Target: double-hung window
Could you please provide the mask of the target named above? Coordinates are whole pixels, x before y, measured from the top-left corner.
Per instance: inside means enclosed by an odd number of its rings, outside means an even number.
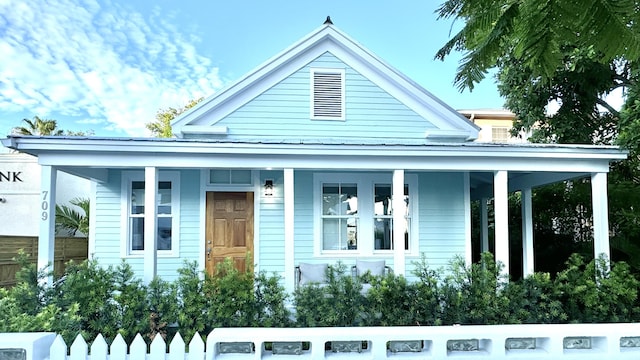
[[[358,245],[357,241],[358,233],[358,188],[356,183],[330,183],[322,183],[322,226],[323,250],[356,250]]]
[[[348,173],[344,174],[329,173],[314,175],[316,228],[316,254],[331,254],[340,253],[358,255],[371,255],[388,253],[394,249],[395,243],[393,236],[394,221],[393,216],[391,175],[378,173]],[[417,177],[413,175],[406,175],[403,198],[405,205],[402,210],[404,215],[405,236],[399,242],[405,250],[411,252],[417,250],[416,238],[411,236],[417,225],[412,219],[417,196]]]
[[[179,219],[179,172],[159,172],[158,191],[156,197],[157,227],[156,231],[157,241],[158,255],[173,255],[177,256]],[[144,173],[140,172],[124,172],[123,177],[123,201],[127,209],[123,211],[124,217],[122,226],[124,239],[123,243],[126,255],[143,255],[145,243],[144,238],[145,196],[147,192],[145,188]]]
[[[374,186],[374,250],[390,250],[394,249],[393,229],[394,225],[393,220],[392,193],[392,184],[380,184],[376,183]],[[409,232],[411,228],[411,213],[409,203],[409,186],[405,183],[403,200],[405,204],[404,215],[405,234],[402,242],[405,250],[409,250]]]

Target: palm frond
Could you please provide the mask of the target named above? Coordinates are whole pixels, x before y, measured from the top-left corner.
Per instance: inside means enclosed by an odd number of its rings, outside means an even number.
[[[81,198],[75,198],[70,200],[70,204],[78,207],[85,213],[82,214],[71,207],[66,205],[56,205],[56,227],[58,230],[67,231],[69,235],[75,236],[78,231],[88,236],[89,228],[89,213],[90,203],[89,199]]]

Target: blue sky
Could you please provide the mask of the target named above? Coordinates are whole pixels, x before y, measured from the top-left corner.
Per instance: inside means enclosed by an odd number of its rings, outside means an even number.
[[[456,109],[483,108],[501,108],[503,104],[492,78],[485,80],[471,92],[460,93],[452,84],[460,55],[456,54],[444,62],[433,60],[434,54],[450,38],[451,21],[437,21],[434,12],[440,0],[361,1],[331,0],[316,1],[252,0],[217,1],[187,0],[160,0],[149,2],[138,0],[0,0],[0,136],[6,135],[25,118],[38,116],[57,120],[61,129],[79,131],[93,130],[97,136],[148,136],[144,124],[153,120],[158,109],[182,106],[190,99],[213,94],[320,26],[328,14],[333,19],[335,26]]]

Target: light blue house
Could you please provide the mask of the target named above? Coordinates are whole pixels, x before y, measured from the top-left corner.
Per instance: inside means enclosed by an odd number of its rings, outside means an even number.
[[[295,267],[302,263],[354,263],[358,260],[382,260],[398,274],[410,275],[413,263],[423,252],[431,265],[437,268],[459,254],[471,262],[471,201],[478,199],[483,202],[482,220],[487,224],[486,199],[494,198],[496,257],[509,268],[509,251],[523,251],[525,275],[533,271],[533,250],[531,188],[545,184],[580,177],[591,177],[593,193],[595,252],[609,254],[607,204],[607,174],[610,162],[626,158],[626,154],[615,147],[522,144],[516,145],[476,143],[479,128],[441,101],[330,24],[325,24],[225,89],[207,99],[174,122],[175,139],[128,138],[10,137],[1,142],[7,147],[37,156],[42,167],[39,265],[52,261],[53,221],[51,190],[56,186],[56,169],[93,180],[89,253],[102,264],[118,264],[124,257],[147,282],[156,275],[171,280],[185,260],[194,260],[209,272],[222,258],[231,257],[242,267],[247,251],[258,270],[280,273],[287,289],[294,289]],[[523,249],[509,249],[507,194],[521,190],[523,202]],[[488,234],[484,225],[483,238],[485,245]]]

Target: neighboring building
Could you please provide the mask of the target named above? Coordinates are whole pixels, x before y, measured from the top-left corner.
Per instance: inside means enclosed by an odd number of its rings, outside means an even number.
[[[512,136],[511,131],[515,118],[515,114],[508,110],[504,109],[466,109],[457,111],[464,116],[480,128],[480,130],[477,142],[512,143],[524,143],[528,141],[529,134],[522,132],[517,136]]]
[[[201,102],[172,123],[177,139],[40,137],[12,136],[2,141],[6,147],[37,156],[42,167],[41,191],[52,189],[57,169],[90,179],[96,184],[92,193],[90,251],[102,265],[118,264],[124,257],[147,282],[157,275],[172,281],[185,260],[197,261],[203,270],[211,271],[222,258],[232,257],[241,268],[248,252],[257,269],[280,274],[288,291],[294,289],[295,266],[301,263],[355,263],[357,259],[383,260],[398,274],[410,276],[414,261],[423,253],[434,268],[446,265],[455,255],[471,261],[471,201],[494,197],[496,258],[509,270],[509,251],[523,251],[525,275],[533,270],[531,188],[576,177],[591,177],[593,193],[595,252],[608,254],[607,178],[610,162],[626,158],[626,154],[615,147],[524,144],[489,144],[476,142],[480,128],[328,23],[316,30],[230,86]],[[508,193],[522,190],[524,249],[508,249]],[[41,221],[40,240],[44,247],[53,242],[52,219],[45,216]],[[44,264],[52,254],[42,252],[39,261]]]
[[[42,214],[41,213],[42,198],[40,190],[41,185],[40,166],[36,157],[27,154],[15,153],[2,153],[0,159],[0,236],[25,237],[37,237],[39,233],[39,226]],[[57,197],[57,204],[70,206],[69,201],[75,198],[90,198],[91,181],[59,171],[56,189]]]

